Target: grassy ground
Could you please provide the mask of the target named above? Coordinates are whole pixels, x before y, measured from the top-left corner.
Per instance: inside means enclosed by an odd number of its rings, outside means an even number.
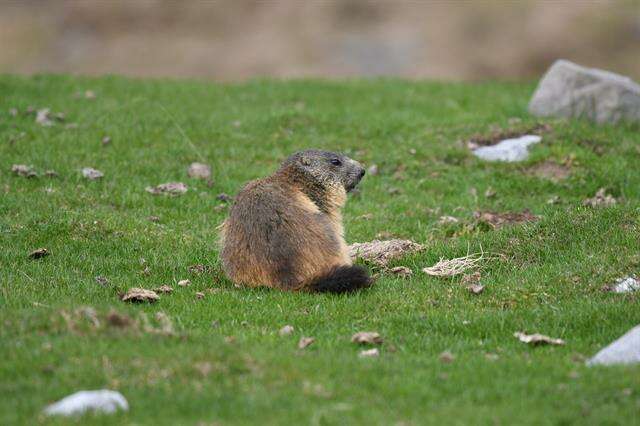
[[[537,122],[525,112],[534,85],[409,83],[400,81],[298,82],[259,81],[241,85],[40,76],[31,78],[0,76],[0,424],[57,423],[41,416],[43,406],[79,389],[111,388],[121,391],[131,403],[130,412],[109,417],[84,417],[76,423],[115,424],[628,424],[640,414],[640,367],[586,368],[584,359],[640,321],[640,297],[603,292],[601,288],[618,277],[640,272],[640,133],[637,125],[597,126],[582,122],[545,121],[552,126],[526,162],[518,164],[481,163],[463,145],[471,136],[529,127]],[[344,151],[367,165],[377,164],[381,173],[363,179],[360,193],[350,199],[344,212],[347,242],[366,241],[384,233],[425,243],[428,250],[393,263],[413,268],[414,276],[406,280],[383,273],[372,290],[351,296],[296,294],[234,288],[220,273],[215,229],[227,213],[216,195],[235,194],[245,181],[270,173],[288,153],[310,147]],[[419,271],[442,257],[455,257],[480,248],[506,257],[486,263],[483,273],[484,293],[473,297],[459,281],[429,277]],[[539,221],[492,230],[474,223],[474,210],[519,211],[525,208],[542,217]],[[131,287],[155,288],[164,283],[176,288],[154,305],[126,305],[117,295]],[[350,334],[375,329],[385,338],[378,358],[360,359]],[[517,341],[512,334],[519,330],[564,338],[566,346],[533,348]],[[23,112],[28,106],[66,113],[66,122],[43,128]],[[191,190],[179,197],[157,197],[145,192],[145,187],[174,180],[186,182]],[[187,178],[185,167],[194,160],[213,165],[213,185]],[[591,208],[581,204],[603,186],[621,201],[613,207]],[[59,176],[27,179],[10,174],[11,164],[31,164],[39,171],[54,169]],[[544,162],[561,163],[570,176],[556,181],[532,174]],[[174,335],[151,330],[157,312],[163,312],[173,321]],[[87,165],[105,172],[100,181],[82,179],[79,170]],[[133,321],[126,327],[111,326],[106,316],[113,310]],[[29,252],[45,246],[52,255],[38,260],[27,259]],[[314,336],[317,342],[303,350],[296,349],[300,336]],[[280,337],[277,331],[287,323],[296,327],[292,336]],[[445,214],[460,219],[458,224],[438,224]],[[208,266],[203,274],[188,272],[194,263]],[[450,364],[439,360],[443,350],[456,356]],[[73,95],[86,90],[95,91],[95,100]],[[177,287],[177,280],[190,278],[191,287]],[[98,285],[95,276],[106,276],[109,285]],[[102,146],[102,137],[111,136],[111,144]],[[546,204],[555,195],[561,203]],[[489,187],[497,194],[486,198]]]

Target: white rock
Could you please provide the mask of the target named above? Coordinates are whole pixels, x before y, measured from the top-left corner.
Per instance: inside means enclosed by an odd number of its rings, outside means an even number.
[[[554,63],[541,80],[529,104],[529,111],[535,115],[545,117],[583,117],[599,123],[608,122],[614,123],[622,119],[630,121],[640,121],[640,86],[628,77],[597,69],[583,67],[565,60],[559,60]]]
[[[535,144],[541,142],[541,137],[536,135],[526,135],[516,138],[503,140],[494,145],[481,147],[473,150],[474,155],[484,160],[491,161],[498,161],[515,162],[525,160],[529,154],[528,149],[529,145]]]
[[[603,365],[626,364],[631,364],[640,363],[640,324],[629,331],[621,337],[597,353],[594,357],[587,361],[587,365]]]
[[[120,409],[124,411],[128,411],[128,403],[124,396],[118,392],[109,390],[94,390],[90,391],[80,391],[68,396],[57,402],[52,404],[45,408],[44,413],[48,415],[58,415],[69,416],[84,413],[88,411],[93,411],[97,413],[103,413],[110,414],[115,412]]]
[[[633,277],[620,278],[622,279],[617,280],[614,286],[611,291],[617,293],[624,293],[636,291],[640,290],[640,280]]]

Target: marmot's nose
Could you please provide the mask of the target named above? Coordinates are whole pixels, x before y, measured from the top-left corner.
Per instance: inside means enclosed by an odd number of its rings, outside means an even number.
[[[362,167],[359,173],[359,178],[361,179],[365,174],[365,169],[363,168]]]

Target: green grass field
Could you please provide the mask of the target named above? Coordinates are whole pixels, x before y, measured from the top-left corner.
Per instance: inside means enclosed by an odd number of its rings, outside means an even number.
[[[43,407],[77,390],[107,388],[124,393],[131,411],[110,416],[84,416],[71,424],[308,424],[312,425],[531,424],[629,424],[640,415],[640,367],[587,368],[583,361],[640,321],[640,296],[602,291],[602,287],[623,276],[640,273],[640,129],[637,125],[599,126],[577,121],[536,120],[525,112],[534,84],[447,84],[385,80],[363,81],[258,81],[236,85],[170,81],[50,76],[21,77],[1,76],[0,91],[0,424],[69,424],[69,420],[44,418]],[[300,294],[235,288],[223,275],[219,266],[216,229],[228,210],[216,197],[221,193],[236,194],[245,181],[270,174],[289,153],[310,147],[342,151],[368,166],[377,164],[380,174],[366,176],[344,210],[347,243],[368,241],[380,234],[412,239],[427,246],[427,250],[392,263],[410,267],[415,274],[406,280],[383,272],[371,290],[347,296]],[[473,157],[464,143],[472,137],[526,129],[540,122],[551,126],[526,162],[514,164],[485,163]],[[420,272],[441,258],[457,257],[481,249],[504,257],[483,264],[484,293],[472,296],[459,279],[434,278]],[[475,222],[473,211],[517,212],[527,208],[541,220],[494,229]],[[131,287],[156,288],[164,283],[175,288],[154,304],[132,305],[120,301],[118,295]],[[359,358],[353,332],[378,331],[385,339],[378,358]],[[512,337],[515,331],[537,332],[566,340],[566,346],[531,347]],[[186,182],[190,191],[179,197],[152,196],[144,187],[171,181]],[[67,120],[46,128],[25,112],[29,106],[65,113]],[[187,166],[196,160],[213,166],[213,184],[186,177]],[[602,187],[620,201],[612,207],[588,208],[581,203]],[[59,176],[27,178],[11,174],[12,164],[31,164],[39,173],[52,168]],[[553,161],[570,175],[555,181],[533,173]],[[160,311],[172,320],[174,333],[160,333],[154,316]],[[104,179],[91,181],[81,176],[83,166],[104,171]],[[302,351],[296,347],[301,336],[313,336],[316,342]],[[32,261],[28,254],[41,246],[51,255]],[[129,326],[114,326],[114,312],[130,318]],[[289,323],[296,331],[281,338],[277,330]],[[439,224],[440,216],[456,216],[458,224]],[[205,264],[205,273],[189,272],[189,265]],[[445,350],[456,357],[448,364],[439,358]],[[95,100],[76,95],[87,90],[95,92]],[[191,279],[190,287],[176,286],[181,279]],[[106,277],[108,285],[97,284],[96,276]]]

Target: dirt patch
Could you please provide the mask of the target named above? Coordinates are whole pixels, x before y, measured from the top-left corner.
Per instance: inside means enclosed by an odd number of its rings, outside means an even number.
[[[541,135],[552,130],[551,126],[549,124],[539,123],[530,127],[522,129],[497,129],[488,134],[476,135],[471,136],[467,142],[467,147],[472,150],[485,146],[491,146],[496,144],[503,140],[515,138],[527,135]]]
[[[548,179],[556,182],[565,179],[569,176],[571,172],[570,168],[564,165],[559,164],[552,161],[545,161],[534,166],[528,169],[528,173],[539,178]]]
[[[424,249],[424,246],[409,240],[391,239],[393,240],[374,240],[370,242],[360,243],[355,243],[349,246],[349,254],[352,259],[361,258],[383,267],[393,260],[409,254],[412,254]]]
[[[153,303],[160,299],[157,293],[151,290],[140,288],[130,288],[126,294],[121,297],[121,300],[125,302],[141,303],[146,302]]]
[[[489,225],[492,229],[497,229],[507,225],[518,224],[528,222],[534,222],[539,220],[539,216],[533,215],[527,208],[521,212],[507,212],[499,213],[488,211],[476,211],[473,215],[477,223]]]

